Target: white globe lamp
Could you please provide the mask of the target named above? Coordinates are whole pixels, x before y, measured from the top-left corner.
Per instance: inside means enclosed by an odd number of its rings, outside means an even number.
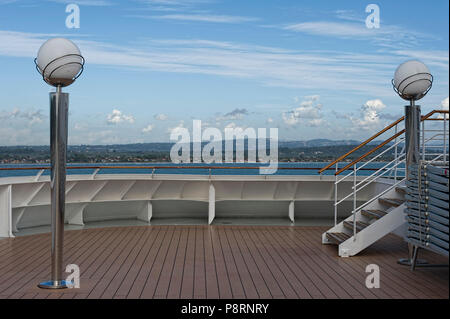
[[[82,73],[84,65],[84,60],[78,47],[70,40],[63,38],[54,38],[45,42],[40,48],[35,61],[38,71],[43,77],[44,81],[51,85],[56,87],[60,86],[63,87],[72,84]]]
[[[400,65],[395,72],[394,78],[392,82],[395,90],[403,99],[410,101],[417,101],[424,97],[432,87],[433,77],[425,64],[416,60],[410,60]]]

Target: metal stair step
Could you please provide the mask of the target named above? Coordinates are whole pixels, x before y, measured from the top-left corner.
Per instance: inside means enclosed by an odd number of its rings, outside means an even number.
[[[404,187],[396,187],[395,190],[399,193],[403,195],[406,195],[406,188]]]
[[[382,204],[387,206],[396,207],[400,206],[401,205],[406,201],[401,199],[385,198],[379,198],[378,201]]]
[[[358,221],[356,223],[356,230],[359,231],[363,230],[364,229],[370,225],[370,224],[364,222]],[[353,221],[344,221],[343,226],[351,230],[353,230]]]
[[[351,236],[345,233],[326,233],[327,238],[332,242],[339,245],[341,243],[345,241],[351,237]]]
[[[385,216],[387,213],[381,210],[362,210],[361,213],[363,215],[370,218],[375,219],[379,219]]]

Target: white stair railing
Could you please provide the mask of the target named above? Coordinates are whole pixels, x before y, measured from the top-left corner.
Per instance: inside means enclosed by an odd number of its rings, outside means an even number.
[[[403,123],[403,118],[398,120],[366,141],[362,145],[367,145],[368,142],[385,133],[394,130],[394,136],[388,139],[383,143],[350,164],[348,164],[343,168],[339,169],[339,162],[343,160],[353,152],[361,148],[361,146],[359,146],[323,169],[321,173],[330,166],[335,165],[334,221],[335,226],[338,224],[339,206],[352,198],[353,204],[352,210],[353,220],[353,240],[356,240],[357,229],[356,218],[357,213],[373,202],[404,182],[406,173],[405,164],[405,139],[404,134],[405,130],[398,126]],[[448,165],[448,111],[442,111],[440,110],[431,112],[422,117],[421,138],[421,156],[423,160],[433,163]],[[381,180],[386,182],[387,187],[367,200],[359,206],[357,205],[358,193],[370,185]],[[379,163],[384,155],[393,154],[393,160],[383,164],[379,168],[369,175],[365,176],[361,173],[363,170],[368,169],[370,164]],[[338,189],[341,183],[353,181],[353,184],[351,192],[339,199]],[[360,161],[368,155],[381,148],[381,146],[387,146],[385,149],[369,160],[364,162]],[[347,174],[340,178],[340,174],[350,170]],[[436,118],[431,117],[436,114],[440,115]]]

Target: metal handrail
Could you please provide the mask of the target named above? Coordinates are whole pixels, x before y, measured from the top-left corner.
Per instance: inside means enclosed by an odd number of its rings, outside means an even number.
[[[335,202],[334,206],[335,218],[335,225],[337,225],[338,206],[343,202],[353,197],[353,210],[352,210],[354,225],[353,238],[355,241],[356,235],[356,213],[364,207],[386,193],[394,187],[401,184],[405,180],[405,176],[397,176],[397,172],[401,170],[400,165],[404,164],[406,156],[404,150],[398,153],[398,145],[404,142],[404,138],[400,137],[405,133],[405,129],[398,131],[398,124],[405,118],[401,118],[381,131],[376,134],[368,140],[320,170],[319,174],[329,169],[335,164],[335,185],[334,189],[335,195]],[[430,118],[435,114],[448,114],[450,111],[442,110],[435,110],[421,117],[422,127],[422,152],[424,156],[433,156],[433,161],[437,161],[442,158],[445,164],[447,160],[447,147],[446,138],[448,115],[441,118]],[[390,187],[368,201],[357,207],[357,193],[378,179],[385,178],[389,173],[389,178],[393,172],[395,176],[394,183]],[[360,157],[343,167],[339,167],[339,162],[363,146],[369,141],[382,134],[395,126],[395,134]],[[357,181],[356,177],[359,170],[364,170],[366,166],[392,150],[395,150],[395,154],[394,159],[361,180]],[[353,174],[353,185],[351,193],[339,199],[338,198],[338,184],[349,179]],[[426,130],[424,126],[425,121],[443,121],[444,125],[443,133],[434,134],[430,137],[425,137],[425,133],[442,132],[442,130]],[[394,143],[369,160],[359,167],[356,165],[368,156],[385,146],[394,140]],[[426,149],[434,148],[443,148],[443,154],[426,153]],[[437,141],[443,141],[443,145],[427,145],[428,142],[435,142]],[[346,171],[351,171],[340,179],[339,175]]]
[[[364,167],[374,161],[379,157],[380,157],[386,153],[400,144],[403,140],[401,138],[401,140],[397,142],[379,154],[370,160],[366,162],[361,166],[356,168],[356,171],[363,170],[364,170]],[[337,181],[339,182],[344,180],[353,174],[353,171],[351,171],[340,180]],[[394,160],[389,163],[391,163],[396,160],[394,158]],[[397,158],[398,158],[398,156],[394,157]],[[380,169],[379,167],[378,171]],[[338,175],[336,174],[335,174],[336,176]]]
[[[343,168],[337,171],[335,174],[338,175],[347,170],[352,166],[361,161],[365,158],[373,153],[393,140],[405,133],[405,129],[404,129],[393,136],[389,138],[382,143],[378,145],[374,148],[350,163]],[[444,114],[448,114],[449,112],[450,111],[440,110],[434,110],[425,115],[421,117],[421,121],[432,120],[438,120],[442,121],[442,120],[446,121],[445,117],[441,119],[440,118],[434,119],[430,119],[428,118],[437,113]]]
[[[384,133],[397,125],[404,120],[404,116],[402,117],[383,129],[350,151],[345,154],[341,156],[331,163],[327,165],[319,171],[319,174],[323,172],[331,167],[344,159],[372,141],[376,138]]]
[[[319,174],[320,174],[327,170],[336,164],[340,162],[349,156],[381,135],[387,131],[391,129],[400,123],[404,120],[404,116],[403,116],[380,131],[375,134],[371,137],[353,149],[345,154],[341,156],[323,168],[319,170]],[[429,118],[435,114],[449,114],[449,111],[445,110],[433,110],[427,114],[422,116],[420,121],[440,121],[445,120],[445,117],[441,119],[442,118]],[[338,175],[366,157],[371,154],[375,151],[380,148],[379,144],[374,151],[373,149],[350,164],[345,167],[345,169],[338,170],[336,174]],[[384,143],[381,147],[385,145],[396,138],[395,136],[399,136],[405,132],[405,130],[400,131],[402,132],[397,133],[387,141],[383,142]]]
[[[257,169],[264,168],[264,166],[199,166],[143,166],[139,165],[137,166],[67,166],[67,170],[90,169],[99,169],[97,170],[106,169],[150,169],[154,170],[159,169]],[[17,167],[0,167],[0,171],[28,170],[48,170],[52,168],[49,166],[33,166],[21,167],[15,166]],[[278,167],[277,170],[317,170],[317,167]],[[365,168],[361,170],[371,171],[379,169],[377,168]],[[335,170],[331,168],[327,170]]]

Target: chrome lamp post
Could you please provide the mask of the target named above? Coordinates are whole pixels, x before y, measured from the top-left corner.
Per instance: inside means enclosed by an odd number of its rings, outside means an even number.
[[[51,168],[50,184],[51,192],[51,228],[52,232],[51,253],[51,276],[50,280],[39,284],[38,287],[46,289],[57,289],[68,288],[68,283],[63,278],[63,248],[64,238],[65,204],[66,164],[68,126],[68,117],[69,93],[62,93],[62,87],[68,86],[74,82],[82,73],[84,66],[84,60],[77,46],[69,40],[62,38],[55,38],[47,41],[40,47],[35,62],[37,70],[42,76],[44,81],[50,85],[56,87],[56,92],[50,92],[50,134]]]
[[[410,60],[400,65],[396,71],[392,82],[395,92],[402,98],[410,102],[405,108],[405,139],[406,165],[406,179],[412,181],[411,172],[411,166],[418,165],[420,161],[420,134],[421,108],[415,102],[425,96],[431,89],[433,82],[433,77],[426,65],[419,61],[415,60]],[[412,260],[417,257],[417,247],[413,247],[413,244],[408,244],[409,255],[409,259],[401,259],[397,262],[404,265],[411,265]],[[427,263],[424,261],[417,261],[418,266]]]

